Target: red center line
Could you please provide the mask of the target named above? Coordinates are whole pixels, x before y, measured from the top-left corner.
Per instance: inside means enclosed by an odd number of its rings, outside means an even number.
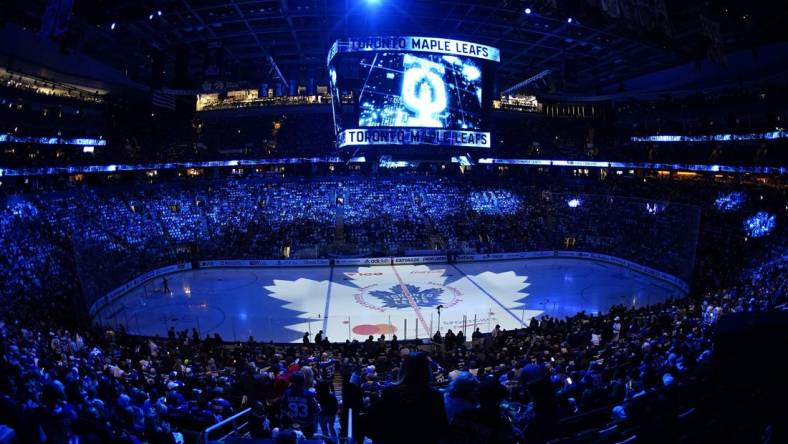
[[[398,280],[403,293],[408,300],[410,305],[416,314],[425,332],[428,332],[428,337],[431,336],[431,332],[423,316],[420,311],[418,306],[415,300],[410,292],[407,288],[395,267],[395,265],[391,265],[393,271]]]

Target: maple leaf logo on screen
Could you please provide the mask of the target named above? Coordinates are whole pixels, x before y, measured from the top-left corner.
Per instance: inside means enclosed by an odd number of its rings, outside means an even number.
[[[378,290],[369,292],[370,295],[383,301],[382,307],[399,309],[408,308],[410,305],[408,294],[412,297],[417,306],[422,307],[434,307],[442,303],[440,298],[444,291],[444,288],[434,288],[422,289],[416,285],[409,284],[405,285],[395,285],[391,287],[389,291],[382,291]]]

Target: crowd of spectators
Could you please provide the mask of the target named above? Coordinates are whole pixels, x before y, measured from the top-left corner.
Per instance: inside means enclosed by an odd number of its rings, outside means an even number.
[[[19,442],[65,442],[78,438],[90,442],[195,442],[201,430],[246,408],[251,408],[249,435],[259,437],[319,436],[331,441],[348,434],[348,412],[353,411],[354,437],[369,436],[377,442],[396,442],[420,431],[416,425],[429,423],[432,437],[458,443],[622,440],[636,435],[657,441],[690,440],[711,432],[685,424],[712,408],[702,395],[712,390],[709,383],[714,325],[730,313],[785,309],[788,286],[785,237],[778,233],[756,257],[746,239],[734,243],[728,230],[741,230],[741,215],[773,199],[762,191],[742,189],[747,202],[740,210],[721,212],[714,203],[730,186],[692,184],[694,192],[676,194],[677,183],[596,184],[594,194],[580,185],[570,192],[566,185],[495,182],[422,177],[397,179],[348,178],[267,181],[251,178],[204,179],[131,186],[87,187],[4,197],[0,223],[4,310],[0,319],[2,437]],[[235,344],[198,332],[170,332],[168,338],[145,338],[88,324],[70,312],[76,291],[100,293],[153,267],[188,259],[197,243],[200,258],[281,257],[283,244],[302,252],[336,241],[345,229],[345,243],[381,244],[383,251],[420,245],[435,238],[458,251],[495,251],[556,246],[596,250],[650,264],[692,262],[698,219],[702,216],[700,258],[694,291],[689,298],[637,309],[617,307],[602,315],[579,314],[566,319],[540,318],[523,330],[448,333],[423,344],[382,337],[361,342],[329,343],[324,337],[305,345],[269,344],[263,337]],[[715,431],[723,440],[747,439]]]
[[[73,280],[73,260],[70,260],[70,247],[67,242],[53,233],[51,226],[39,217],[38,209],[28,202],[17,199],[9,199],[0,213],[0,278],[3,283],[0,292],[3,302],[24,299],[47,292],[54,298],[58,288],[67,291],[73,287],[62,285],[62,279],[68,277]]]
[[[262,259],[334,257],[341,255],[402,255],[435,252],[462,254],[573,249],[619,256],[687,279],[691,270],[699,223],[699,212],[695,206],[627,197],[551,191],[517,183],[495,185],[447,178],[428,180],[422,178],[380,179],[357,177],[323,179],[269,180],[230,177],[223,179],[204,179],[126,186],[84,186],[63,190],[7,197],[3,215],[3,255],[11,263],[7,291],[42,290],[40,283],[20,281],[26,273],[55,276],[55,282],[76,270],[85,294],[91,300],[154,268],[186,261],[213,259]],[[61,265],[63,255],[72,256],[75,267]],[[28,211],[17,211],[23,203]]]
[[[744,436],[722,436],[726,429],[708,430],[697,420],[714,414],[702,394],[714,392],[709,381],[712,363],[714,325],[730,313],[786,309],[786,261],[774,261],[746,274],[740,285],[638,309],[619,306],[599,316],[580,313],[567,319],[535,318],[527,329],[470,334],[469,341],[451,332],[429,344],[397,341],[397,337],[370,338],[364,342],[331,343],[324,338],[298,345],[271,344],[250,338],[247,342],[225,343],[218,336],[202,336],[196,331],[169,332],[168,338],[130,337],[126,332],[81,325],[68,330],[41,312],[41,307],[29,306],[5,314],[0,322],[2,436],[5,442],[163,442],[196,442],[202,430],[248,407],[252,409],[246,433],[255,438],[316,436],[332,442],[349,434],[348,418],[352,411],[355,443],[365,435],[380,443],[405,441],[467,443],[546,442],[553,439],[596,443],[602,438],[621,440],[636,436],[649,443],[718,438],[731,443]],[[691,420],[696,421],[691,429],[681,426]]]
[[[347,232],[347,241],[368,248],[378,246],[377,250],[385,252],[404,251],[408,249],[429,249],[429,238],[430,228],[422,213],[413,198],[414,189],[412,185],[389,180],[379,181],[370,180],[345,183],[341,189],[343,199],[341,207],[344,228]]]

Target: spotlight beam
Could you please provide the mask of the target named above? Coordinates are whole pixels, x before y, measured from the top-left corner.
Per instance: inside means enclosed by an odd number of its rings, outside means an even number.
[[[550,74],[552,70],[547,69],[543,71],[510,87],[502,91],[502,95],[506,95],[511,94],[521,89],[529,84],[534,82]]]

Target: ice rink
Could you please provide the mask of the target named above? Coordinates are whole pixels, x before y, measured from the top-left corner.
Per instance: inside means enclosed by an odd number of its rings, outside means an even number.
[[[214,268],[185,271],[166,276],[171,293],[164,292],[162,277],[133,289],[101,310],[95,320],[111,326],[124,325],[133,334],[165,336],[169,327],[177,330],[197,328],[201,335],[219,333],[224,340],[246,340],[251,335],[257,340],[281,342],[300,341],[304,332],[316,333],[322,329],[331,341],[364,340],[368,335],[395,334],[401,339],[428,338],[440,327],[442,334],[448,329],[464,330],[468,336],[476,325],[485,333],[498,324],[507,330],[528,324],[531,317],[543,315],[562,317],[584,311],[591,313],[603,312],[616,304],[640,306],[656,303],[670,297],[684,297],[683,290],[663,280],[608,263],[584,259],[560,258],[534,259],[471,263],[358,267]]]

